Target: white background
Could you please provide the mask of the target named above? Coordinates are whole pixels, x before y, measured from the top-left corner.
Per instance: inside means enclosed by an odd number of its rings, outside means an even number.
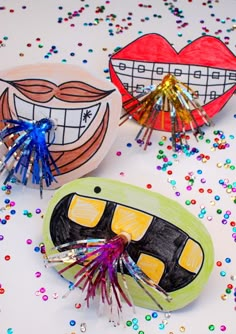
[[[176,200],[197,216],[204,205],[207,214],[201,220],[211,234],[215,249],[215,262],[222,261],[222,267],[215,265],[208,283],[199,298],[186,308],[172,313],[168,319],[161,312],[156,320],[146,321],[145,316],[153,311],[137,308],[135,315],[124,307],[124,325],[115,328],[107,320],[106,316],[98,316],[95,307],[79,309],[74,308],[75,302],[82,302],[75,291],[66,299],[61,299],[69,284],[52,269],[45,269],[42,254],[35,252],[34,248],[42,242],[42,215],[34,213],[38,207],[44,212],[54,191],[45,191],[41,201],[37,190],[24,189],[19,185],[14,185],[10,194],[0,189],[0,219],[11,211],[6,207],[5,198],[14,201],[16,212],[5,225],[0,224],[0,234],[5,237],[0,243],[0,284],[6,293],[0,295],[0,334],[12,333],[17,334],[63,334],[80,333],[80,324],[86,322],[88,334],[101,333],[133,333],[142,330],[147,334],[162,333],[173,333],[208,334],[210,324],[215,326],[213,333],[236,334],[234,290],[236,282],[231,276],[236,276],[236,255],[231,222],[236,220],[236,205],[233,201],[233,194],[228,193],[219,183],[221,179],[230,184],[236,181],[236,172],[225,165],[226,159],[232,160],[229,164],[236,166],[236,117],[235,97],[234,96],[214,119],[215,126],[205,129],[205,139],[197,143],[191,136],[190,145],[198,148],[199,152],[210,157],[207,162],[197,160],[197,154],[190,157],[181,154],[175,159],[172,151],[167,150],[169,134],[156,131],[152,138],[153,145],[145,152],[135,143],[134,139],[139,127],[135,122],[129,122],[118,129],[117,139],[101,164],[90,176],[106,177],[136,185],[145,188],[149,184],[153,185],[150,191],[155,191]],[[225,37],[229,37],[228,47],[235,53],[235,26],[236,0],[205,1],[199,0],[154,1],[116,0],[106,1],[55,1],[9,1],[0,2],[6,8],[0,10],[0,38],[5,45],[0,48],[0,70],[17,65],[44,62],[63,62],[79,65],[103,78],[109,77],[107,72],[109,56],[118,47],[123,47],[143,34],[155,32],[164,35],[178,52],[186,45],[188,40],[194,40],[204,33],[204,27],[209,30],[208,34],[221,37],[221,41],[226,41]],[[161,148],[173,163],[170,169],[174,173],[170,176],[164,171],[157,171],[156,166],[163,163],[155,157]],[[228,149],[212,151],[212,145],[216,137],[214,130],[223,130],[226,142],[231,145]],[[66,18],[68,13],[79,9],[85,7],[79,17],[75,17],[67,22],[57,23],[59,17]],[[139,330],[135,331],[132,327],[126,327],[125,322],[135,317],[139,320]],[[182,11],[182,23],[175,22],[180,19],[170,11],[171,5]],[[191,192],[186,189],[188,183],[184,177],[192,175],[195,179]],[[44,57],[54,44],[59,52],[46,59]],[[224,214],[228,209],[232,213],[226,225],[221,224]],[[42,300],[42,293],[37,297],[37,292],[42,287],[46,288],[47,301]],[[234,287],[231,294],[224,293],[228,283]],[[196,205],[186,206],[185,200],[196,199]],[[158,329],[163,320],[169,320],[164,329]],[[162,147],[158,144],[163,136],[168,136]],[[32,213],[32,218],[23,215],[24,209]],[[104,6],[103,12],[96,13],[97,6]],[[96,18],[100,19],[99,24],[91,25]],[[70,326],[70,320],[76,320],[76,326]],[[176,181],[176,189],[171,185],[170,180]],[[35,272],[41,272],[41,277],[35,278]],[[4,260],[6,255],[12,256],[9,261]],[[186,27],[178,28],[183,23],[189,23]],[[217,195],[221,196],[218,202],[213,198]],[[122,32],[118,32],[116,25],[120,25]],[[176,198],[175,191],[180,191],[180,196]],[[32,239],[32,244],[27,244],[26,239]],[[204,188],[204,193],[199,193],[199,188]],[[222,299],[222,295],[227,295],[226,301]],[[113,30],[113,35],[109,35],[109,29]],[[222,213],[218,214],[216,209],[221,209]],[[202,170],[202,175],[198,174],[197,170]],[[212,189],[212,193],[208,193],[206,189]],[[221,271],[225,271],[225,276],[221,276]],[[131,143],[132,147],[127,147],[127,143]],[[227,257],[232,261],[227,264]],[[200,182],[203,177],[206,183]],[[118,150],[122,155],[117,156]],[[157,18],[154,14],[162,16]]]

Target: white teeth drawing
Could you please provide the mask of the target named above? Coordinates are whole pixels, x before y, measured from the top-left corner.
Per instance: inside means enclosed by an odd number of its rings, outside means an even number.
[[[88,128],[96,116],[100,108],[101,102],[87,108],[64,109],[56,108],[51,108],[38,105],[30,103],[14,95],[14,100],[16,113],[18,118],[25,120],[39,120],[43,118],[50,118],[55,122],[56,130],[47,141],[51,143],[53,139],[53,145],[63,145],[70,144],[77,141],[83,134]],[[52,136],[55,136],[54,141]]]
[[[193,65],[157,63],[118,59],[112,59],[111,63],[114,68],[119,79],[121,81],[128,92],[135,97],[138,95],[138,89],[151,85],[158,85],[166,74],[171,73],[180,81],[186,84],[194,89],[198,95],[199,99],[203,104],[207,104],[223,94],[236,84],[236,71],[217,68]]]

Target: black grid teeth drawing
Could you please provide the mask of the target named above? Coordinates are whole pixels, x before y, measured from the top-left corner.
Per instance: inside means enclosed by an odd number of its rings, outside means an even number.
[[[174,75],[178,80],[186,84],[194,90],[202,104],[207,104],[223,94],[236,84],[236,71],[232,70],[227,70],[219,68],[199,66],[195,65],[157,63],[128,60],[112,59],[111,62],[118,77],[128,92],[135,97],[138,95],[138,91],[143,88],[150,85],[158,85],[162,80],[165,75],[169,73]]]

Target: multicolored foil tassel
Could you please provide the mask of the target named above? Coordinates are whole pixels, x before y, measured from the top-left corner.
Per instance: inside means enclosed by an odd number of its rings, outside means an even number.
[[[48,148],[52,144],[53,140],[48,145],[46,137],[49,133],[49,132],[54,130],[55,126],[52,120],[47,118],[44,118],[38,121],[12,120],[14,119],[4,120],[2,121],[7,124],[4,129],[0,131],[0,140],[5,143],[8,148],[8,151],[0,161],[0,172],[7,170],[8,174],[3,184],[5,184],[13,177],[19,178],[23,185],[27,185],[30,174],[32,174],[32,183],[39,185],[41,198],[42,197],[43,185],[44,181],[47,187],[56,180],[51,171],[51,165],[59,175],[59,171],[53,158],[52,157]]]
[[[122,115],[120,125],[124,123],[129,119],[135,118],[138,122],[142,126],[135,139],[140,145],[144,145],[144,150],[149,145],[152,133],[155,128],[156,121],[158,117],[163,117],[160,122],[163,124],[164,120],[163,113],[169,113],[170,115],[172,140],[172,145],[174,152],[177,149],[176,144],[178,138],[183,146],[182,140],[186,138],[186,130],[191,129],[195,137],[204,134],[193,112],[197,112],[200,117],[202,122],[207,126],[211,126],[211,121],[197,99],[197,94],[187,85],[178,81],[174,75],[168,74],[163,79],[161,83],[157,86],[153,85],[145,87],[141,90],[137,96],[126,101],[123,105],[126,113]]]
[[[171,297],[157,284],[152,281],[136,264],[128,254],[126,248],[132,237],[127,233],[123,232],[109,240],[101,239],[80,240],[55,247],[56,250],[60,252],[54,255],[49,255],[46,259],[46,266],[56,266],[60,264],[68,264],[63,269],[59,270],[59,274],[62,274],[76,265],[82,266],[74,276],[75,281],[64,297],[68,295],[70,291],[77,287],[81,288],[83,293],[86,290],[85,300],[89,308],[91,299],[95,299],[96,295],[100,295],[100,303],[107,304],[110,308],[110,317],[116,312],[118,316],[118,320],[117,324],[119,324],[122,307],[122,301],[126,302],[129,306],[134,307],[128,288],[124,272],[124,265],[129,273],[139,286],[152,300],[156,304],[157,308],[162,310],[162,307],[145,287],[146,284],[159,292],[162,297],[171,302]],[[118,273],[120,273],[122,279],[119,283]]]

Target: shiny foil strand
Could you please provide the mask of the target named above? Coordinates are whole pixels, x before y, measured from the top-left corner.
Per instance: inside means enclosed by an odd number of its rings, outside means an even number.
[[[123,105],[125,112],[121,117],[120,125],[124,124],[129,118],[135,118],[142,128],[138,133],[135,139],[140,145],[144,145],[144,151],[150,143],[152,132],[155,127],[156,119],[161,116],[161,122],[163,129],[165,120],[164,116],[165,112],[170,114],[172,141],[172,146],[174,151],[176,151],[176,141],[178,137],[185,137],[185,144],[180,140],[181,145],[187,145],[186,136],[186,127],[188,124],[196,139],[198,135],[202,135],[205,133],[202,130],[193,114],[193,110],[195,110],[201,118],[206,126],[210,126],[212,123],[210,119],[196,98],[196,94],[190,87],[176,79],[174,75],[170,74],[166,74],[159,86],[149,86],[144,88],[142,93],[125,101]],[[148,129],[141,138],[144,126]]]
[[[56,179],[52,173],[52,166],[58,175],[60,172],[49,150],[49,147],[55,139],[55,132],[51,143],[46,143],[46,134],[54,130],[54,124],[52,120],[45,118],[38,121],[12,120],[14,119],[4,120],[2,121],[8,125],[0,132],[0,140],[7,143],[11,139],[11,146],[8,145],[8,151],[2,159],[1,163],[0,172],[6,169],[10,170],[5,180],[5,184],[14,176],[20,176],[20,180],[23,185],[27,185],[31,173],[32,176],[32,183],[39,185],[41,198],[42,196],[43,180],[48,188],[52,182],[57,182]]]

